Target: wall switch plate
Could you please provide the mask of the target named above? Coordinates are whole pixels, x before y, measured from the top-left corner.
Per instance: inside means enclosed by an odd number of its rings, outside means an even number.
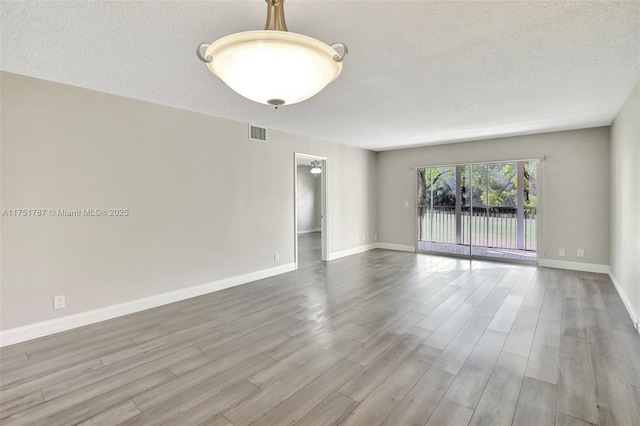
[[[377,241],[377,235],[378,234],[374,235],[374,240]]]
[[[409,207],[409,203],[407,200],[405,203],[405,207]]]
[[[66,306],[65,296],[55,296],[53,299],[53,309],[55,310],[64,309]]]
[[[582,258],[584,257],[584,250],[580,249],[577,252],[577,257]]]
[[[362,234],[362,241],[366,240],[365,239],[365,234]]]
[[[276,261],[276,262],[280,260],[280,257],[279,253],[274,253],[274,261]]]
[[[566,249],[563,248],[559,249],[559,255],[560,257],[564,257],[566,255],[565,250]]]

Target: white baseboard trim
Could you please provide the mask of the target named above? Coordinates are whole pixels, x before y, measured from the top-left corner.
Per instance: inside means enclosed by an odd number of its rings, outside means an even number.
[[[376,249],[383,249],[399,251],[408,252],[415,252],[415,247],[411,246],[393,244],[383,243],[375,243],[367,245],[361,246],[329,254],[329,261],[352,255],[357,254],[371,250]]]
[[[367,245],[361,246],[337,252],[329,253],[328,257],[328,261],[336,260],[337,259],[364,252],[378,248],[376,244],[371,244]]]
[[[402,245],[397,244],[381,243],[377,243],[377,248],[391,250],[407,252],[416,252],[416,250],[414,246]]]
[[[315,228],[317,229],[310,230],[298,231],[298,234],[306,234],[310,233],[321,232],[321,228]]]
[[[599,273],[608,274],[610,270],[609,265],[596,264],[576,262],[545,259],[538,259],[538,265],[544,267],[563,269],[587,272]]]
[[[119,304],[80,313],[11,329],[0,332],[0,347],[18,343],[114,318],[149,309],[210,293],[289,272],[295,270],[295,262],[280,266],[261,270],[208,283]]]
[[[640,335],[640,317],[634,312],[630,302],[621,286],[619,285],[611,271],[610,270],[608,274],[622,301],[632,321],[634,326]]]

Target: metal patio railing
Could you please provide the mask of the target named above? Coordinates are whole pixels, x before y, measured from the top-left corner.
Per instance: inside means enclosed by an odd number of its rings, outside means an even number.
[[[448,206],[434,206],[433,208],[423,207],[418,207],[419,223],[419,240],[424,241],[453,244],[471,245],[483,247],[525,250],[533,251],[537,250],[536,228],[537,207],[525,207],[522,222],[522,244],[518,246],[518,220],[516,207],[462,207],[459,212],[460,218],[456,217],[456,208]]]

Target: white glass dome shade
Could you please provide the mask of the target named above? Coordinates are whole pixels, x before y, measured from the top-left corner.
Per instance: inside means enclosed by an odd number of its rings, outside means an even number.
[[[268,6],[267,23],[264,30],[241,32],[224,37],[210,44],[204,43],[197,47],[197,55],[208,67],[213,74],[217,76],[237,93],[255,102],[276,106],[293,104],[306,100],[318,93],[336,78],[342,72],[342,61],[348,53],[347,47],[341,43],[330,45],[304,35],[288,32],[284,18],[284,0],[266,0]],[[336,51],[336,47],[342,48],[342,55]]]
[[[291,105],[305,100],[317,94],[337,77],[342,70],[342,63],[335,59],[340,57],[333,48],[315,39],[299,34],[281,31],[263,30],[244,32],[230,35],[217,40],[206,49],[205,55],[213,59],[207,65],[209,69],[237,93],[255,102],[273,105]]]

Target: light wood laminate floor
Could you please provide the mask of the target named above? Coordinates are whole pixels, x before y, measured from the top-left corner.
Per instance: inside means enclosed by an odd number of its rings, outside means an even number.
[[[640,425],[640,338],[609,278],[604,275],[377,250],[325,263],[304,258],[298,271],[13,346],[0,349],[1,397],[0,416],[4,425],[122,424],[169,425],[429,425]],[[301,237],[301,253],[319,253],[318,234]]]

